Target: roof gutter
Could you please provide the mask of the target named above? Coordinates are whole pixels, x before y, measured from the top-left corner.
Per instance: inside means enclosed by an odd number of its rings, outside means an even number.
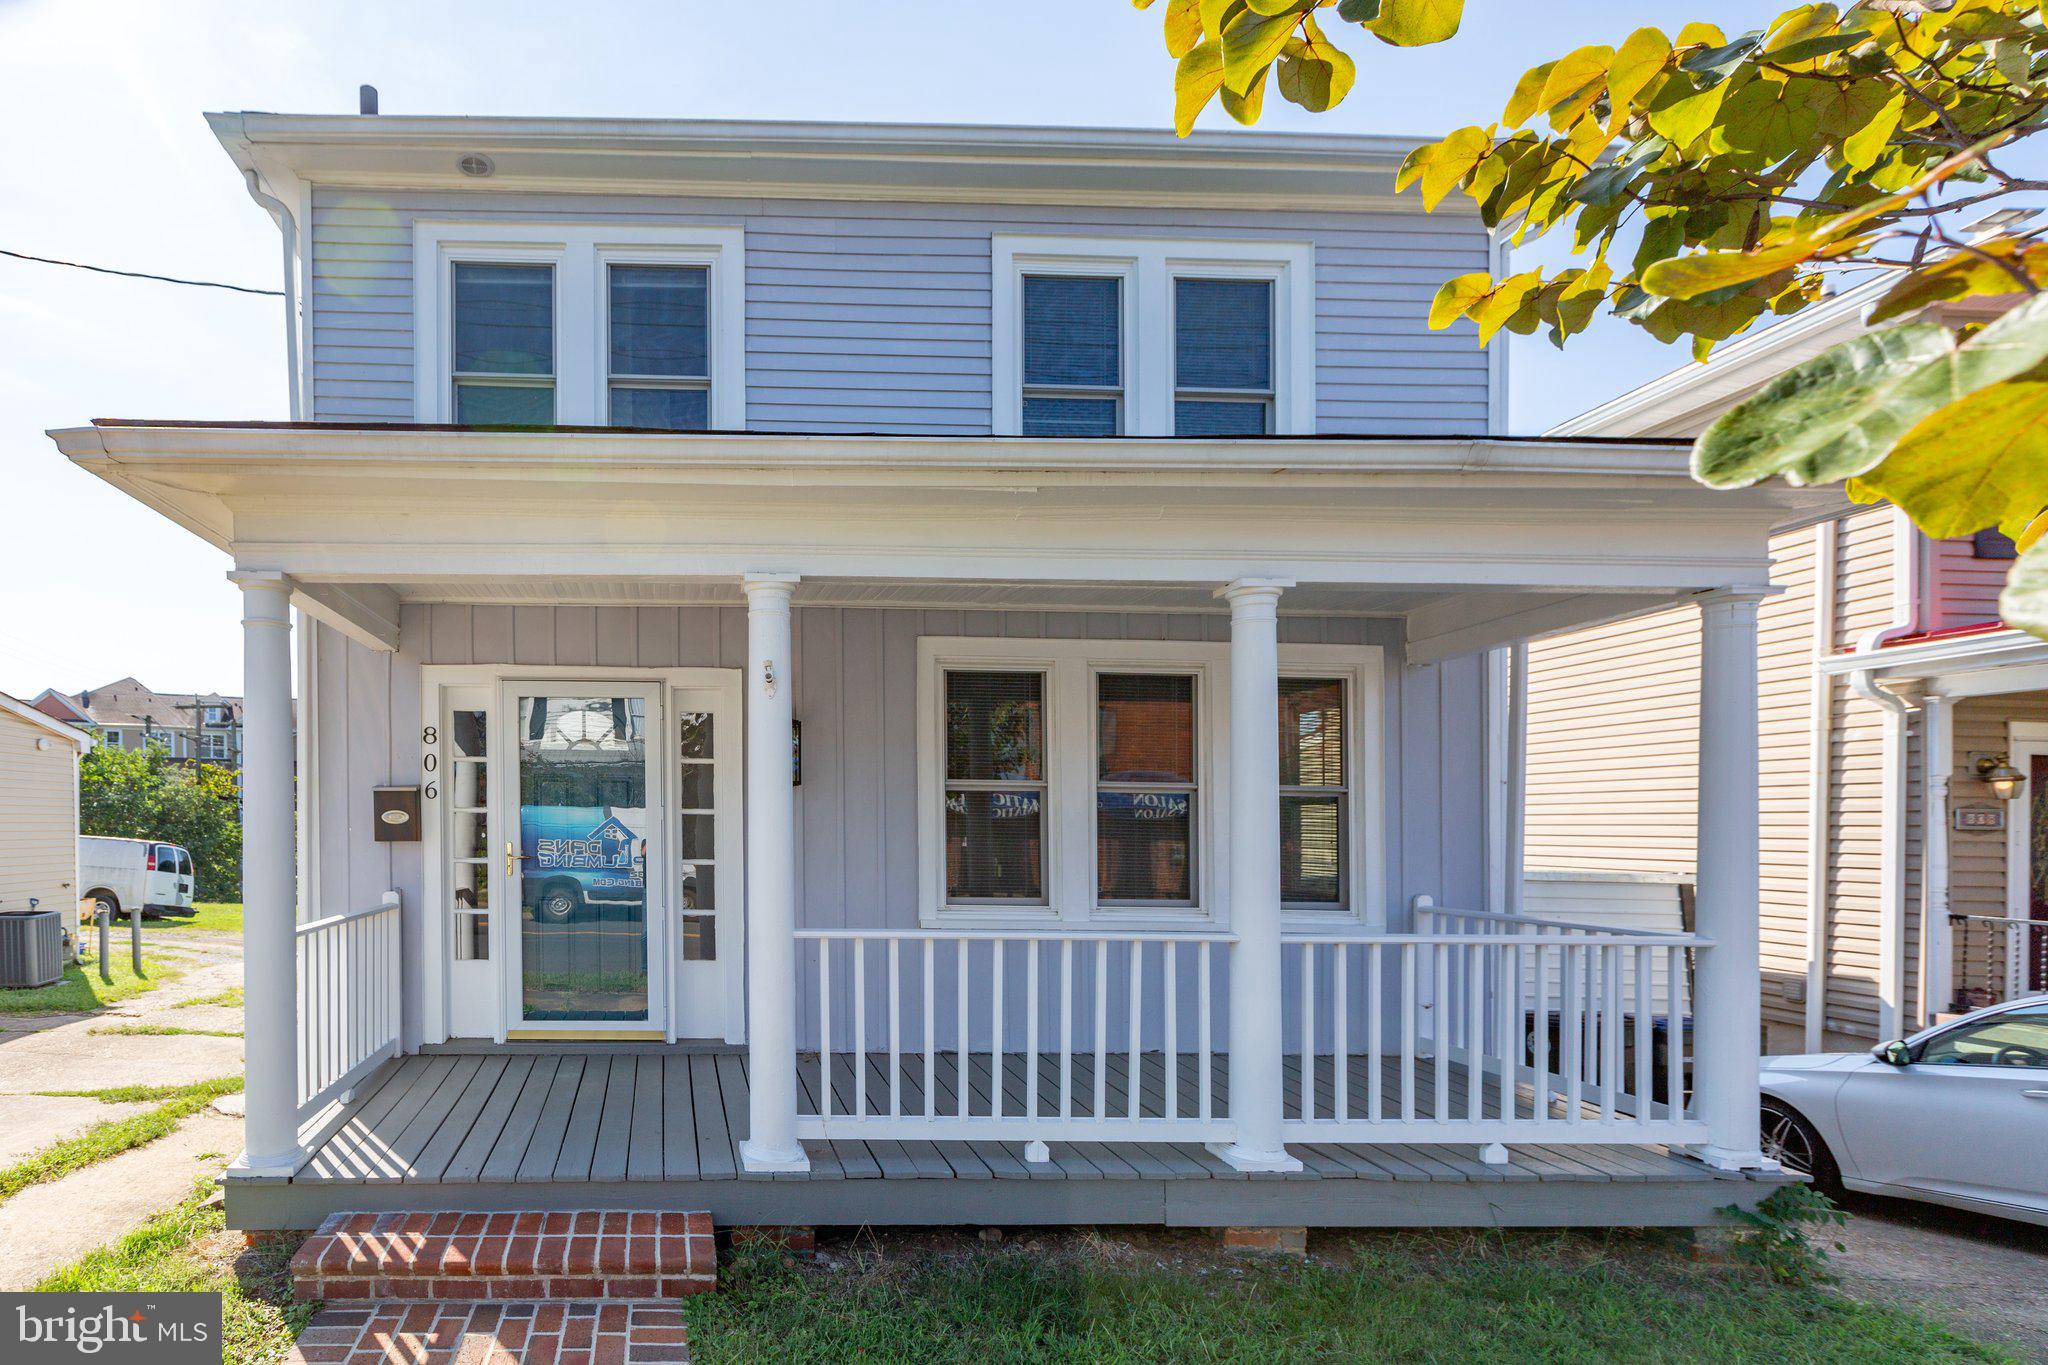
[[[271,215],[281,231],[289,412],[292,421],[302,420],[302,407],[296,274],[298,227],[295,217],[285,203],[263,190],[259,173],[253,169],[243,169],[244,179],[250,196]]]

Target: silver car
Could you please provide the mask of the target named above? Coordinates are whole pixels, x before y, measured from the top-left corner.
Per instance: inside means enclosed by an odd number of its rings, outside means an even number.
[[[1849,1190],[1922,1200],[2048,1226],[2048,994],[1995,1005],[1865,1053],[1766,1057],[1761,1073],[1763,1151],[1830,1193]]]

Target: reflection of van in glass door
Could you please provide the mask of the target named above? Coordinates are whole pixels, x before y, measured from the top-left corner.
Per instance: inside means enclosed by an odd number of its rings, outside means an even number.
[[[539,920],[558,924],[576,918],[592,907],[617,906],[643,910],[646,898],[647,852],[646,809],[523,805],[520,811],[520,847],[524,861],[523,908]]]

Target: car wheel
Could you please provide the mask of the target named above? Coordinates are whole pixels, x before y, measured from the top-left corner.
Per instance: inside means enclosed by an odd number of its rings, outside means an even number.
[[[1778,1101],[1766,1098],[1761,1105],[1761,1148],[1764,1155],[1777,1161],[1789,1171],[1809,1177],[1817,1189],[1833,1198],[1839,1198],[1843,1192],[1838,1164],[1817,1130],[1803,1115]]]
[[[560,924],[573,920],[580,908],[580,899],[574,889],[565,885],[555,885],[544,889],[535,908],[536,919],[548,923]]]

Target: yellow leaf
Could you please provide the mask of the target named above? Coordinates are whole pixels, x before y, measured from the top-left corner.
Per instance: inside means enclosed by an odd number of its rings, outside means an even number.
[[[1164,41],[1169,54],[1176,58],[1183,57],[1199,43],[1204,35],[1200,11],[1199,0],[1169,0],[1164,17]]]
[[[1839,22],[1839,13],[1832,3],[1805,5],[1782,14],[1773,24],[1763,44],[1765,52],[1775,52],[1807,39],[1824,36],[1834,32]]]
[[[1232,90],[1227,80],[1220,93],[1221,102],[1227,114],[1242,125],[1250,126],[1258,121],[1262,109],[1263,95],[1270,66],[1259,69],[1243,91]]]
[[[1823,244],[1805,235],[1756,251],[1711,251],[1657,261],[1643,271],[1642,286],[1649,294],[1678,299],[1691,299],[1705,293],[1762,278],[1809,259],[1818,252]]]
[[[1389,44],[1399,46],[1420,46],[1443,42],[1456,34],[1462,18],[1463,0],[1382,0],[1377,17],[1362,25]]]
[[[2048,504],[2048,380],[2037,371],[1980,389],[1929,414],[1905,434],[1881,463],[1861,477],[1872,490],[1903,508],[1926,533],[1941,538],[1971,534],[1982,528],[2035,519]]]
[[[1440,329],[1448,326],[1464,315],[1471,306],[1487,296],[1493,283],[1489,274],[1481,271],[1455,277],[1442,285],[1431,303],[1428,315],[1428,326],[1433,329]]]
[[[1262,85],[1265,71],[1280,54],[1298,25],[1299,16],[1293,13],[1269,16],[1247,10],[1228,22],[1222,37],[1224,88],[1226,92],[1242,96],[1248,95],[1255,81]]]
[[[1624,41],[1611,64],[1607,80],[1610,99],[1617,115],[1641,93],[1668,62],[1672,51],[1670,42],[1654,26],[1637,29]]]
[[[1515,318],[1529,294],[1541,285],[1541,270],[1533,270],[1509,277],[1492,290],[1469,312],[1479,330],[1479,342],[1484,346],[1498,330]]]
[[[1587,46],[1579,49],[1558,60],[1552,67],[1538,98],[1538,107],[1545,111],[1552,127],[1562,133],[1589,109],[1604,89],[1608,65],[1614,56],[1614,48],[1603,46]]]
[[[1504,109],[1502,121],[1505,126],[1513,128],[1527,121],[1538,110],[1540,97],[1555,62],[1546,62],[1525,72],[1519,80]]]
[[[1846,137],[1841,144],[1843,157],[1848,166],[1859,171],[1866,171],[1877,162],[1897,130],[1905,107],[1906,95],[1902,91],[1892,97],[1862,128]]]
[[[1725,45],[1726,39],[1721,28],[1711,23],[1695,20],[1682,27],[1673,42],[1674,49],[1698,45],[1717,47]]]
[[[1180,59],[1175,76],[1175,126],[1178,135],[1185,136],[1191,131],[1196,118],[1221,87],[1223,78],[1222,46],[1219,40],[1211,39],[1201,43]]]
[[[1412,152],[1396,178],[1397,193],[1420,179],[1425,209],[1431,209],[1456,187],[1489,151],[1492,144],[1490,129],[1470,126],[1455,131],[1436,143],[1426,145]]]
[[[2013,537],[2017,549],[2023,553],[2041,540],[2044,534],[2048,534],[2048,511],[2044,511],[2030,522]]]

